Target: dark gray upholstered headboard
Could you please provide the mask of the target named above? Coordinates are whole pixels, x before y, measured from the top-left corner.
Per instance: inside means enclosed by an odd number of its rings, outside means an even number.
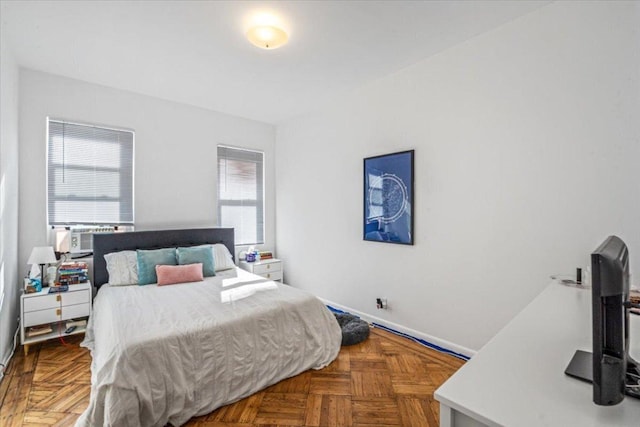
[[[146,231],[117,233],[99,233],[93,235],[93,285],[99,289],[101,285],[108,282],[108,275],[104,254],[126,250],[149,249],[156,249],[160,248],[194,246],[204,244],[222,243],[228,248],[233,258],[235,253],[234,242],[234,228],[207,228],[205,229],[193,229]]]

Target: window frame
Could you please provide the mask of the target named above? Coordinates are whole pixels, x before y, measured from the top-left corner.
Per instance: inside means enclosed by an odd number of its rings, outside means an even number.
[[[46,203],[46,216],[47,226],[53,228],[68,228],[69,226],[84,225],[107,226],[105,225],[120,226],[134,226],[135,220],[135,131],[131,129],[91,123],[82,123],[77,121],[48,117],[46,119],[46,153],[45,158],[46,166],[45,171]],[[50,125],[53,122],[65,125],[79,126],[117,132],[131,133],[131,157],[130,161],[131,165],[131,221],[122,220],[120,215],[120,220],[108,221],[73,221],[69,220],[61,221],[52,221],[55,214],[51,214],[51,207],[50,200],[54,201],[58,200],[63,201],[70,199],[67,197],[52,197],[52,192],[50,188],[51,169],[66,168],[84,170],[88,170],[93,169],[87,166],[82,166],[54,165],[50,158],[50,138],[51,140]],[[122,192],[122,186],[119,186],[120,192],[118,198],[107,197],[103,198],[96,198],[78,197],[74,199],[80,201],[100,200],[109,201],[120,201],[124,199]],[[120,177],[124,176],[121,171],[125,169],[122,166],[117,168],[102,167],[98,169],[107,170],[117,170]]]
[[[255,219],[256,227],[256,242],[243,242],[239,241],[237,232],[235,246],[247,246],[264,244],[266,240],[265,223],[265,155],[265,151],[221,144],[216,145],[217,187],[217,225],[222,228],[222,211],[223,207],[235,207],[252,206],[256,207],[256,215]],[[220,189],[221,176],[220,159],[220,148],[240,152],[247,152],[261,155],[261,162],[256,162],[256,188],[257,190],[256,199],[222,199]],[[235,160],[243,161],[244,159],[239,158]],[[228,160],[231,157],[223,157]],[[249,158],[244,161],[251,161]]]

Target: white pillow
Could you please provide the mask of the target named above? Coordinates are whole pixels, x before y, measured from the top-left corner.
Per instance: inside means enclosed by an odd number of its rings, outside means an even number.
[[[109,277],[109,284],[113,286],[118,286],[138,284],[138,278],[137,255],[136,251],[122,251],[105,254],[104,257],[106,261],[106,267]]]
[[[214,253],[214,257],[215,271],[219,271],[224,270],[235,268],[235,263],[234,265],[233,259],[228,249],[225,245],[221,244],[214,244],[213,247]]]

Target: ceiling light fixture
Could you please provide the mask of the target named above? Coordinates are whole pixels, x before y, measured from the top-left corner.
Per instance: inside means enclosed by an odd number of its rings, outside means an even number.
[[[287,33],[281,28],[271,25],[261,25],[250,28],[246,35],[250,42],[256,46],[265,49],[275,49],[287,43],[288,39]]]

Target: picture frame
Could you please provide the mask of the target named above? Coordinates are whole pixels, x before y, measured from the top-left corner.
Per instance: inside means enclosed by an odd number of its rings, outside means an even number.
[[[363,193],[364,204],[363,221],[363,240],[369,241],[410,245],[414,244],[414,150],[409,150],[365,158],[364,162],[363,180],[364,184]]]

